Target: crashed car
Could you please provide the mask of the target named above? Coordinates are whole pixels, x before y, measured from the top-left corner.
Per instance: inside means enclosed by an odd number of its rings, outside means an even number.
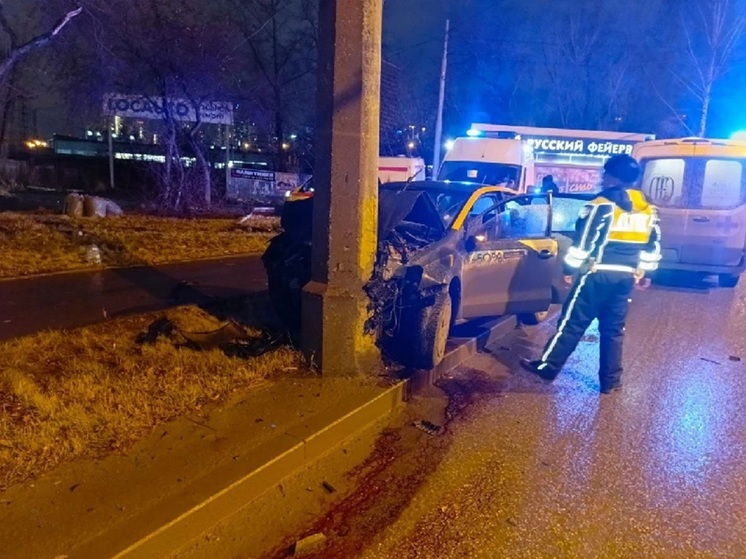
[[[561,239],[553,237],[552,198],[547,194],[516,195],[513,191],[502,187],[448,182],[389,183],[381,186],[379,192],[378,251],[373,276],[364,288],[370,299],[371,316],[366,326],[389,354],[406,365],[421,368],[433,368],[443,359],[450,327],[476,318],[517,315],[524,324],[537,324],[546,318],[550,304],[562,301],[566,295],[558,253],[561,244],[569,247],[571,230]],[[311,198],[286,205],[283,220],[284,233],[273,240],[263,258],[268,275],[270,295],[275,307],[291,331],[299,329],[301,290],[310,279]],[[566,212],[571,218],[560,226],[572,228],[583,200],[576,208]]]

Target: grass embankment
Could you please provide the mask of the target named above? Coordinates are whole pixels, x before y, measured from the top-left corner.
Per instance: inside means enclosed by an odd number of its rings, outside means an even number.
[[[99,457],[128,447],[159,424],[183,415],[199,411],[207,405],[225,400],[231,393],[256,387],[271,376],[303,368],[301,355],[291,349],[280,348],[258,357],[228,357],[221,348],[202,350],[185,347],[178,331],[201,332],[213,330],[222,324],[214,316],[194,307],[181,307],[164,314],[178,327],[173,335],[160,337],[152,343],[140,344],[136,340],[162,313],[115,320],[95,326],[64,332],[46,332],[0,344],[0,488],[35,477],[66,461],[82,457]],[[250,334],[259,336],[259,332],[248,330]]]
[[[87,261],[87,248],[94,244],[100,248],[103,266],[153,265],[235,255],[258,253],[264,252],[271,235],[279,229],[279,220],[275,218],[259,218],[241,226],[233,219],[192,219],[139,216],[99,219],[71,219],[65,216],[21,213],[0,213],[0,278],[13,277],[90,268],[92,264]]]

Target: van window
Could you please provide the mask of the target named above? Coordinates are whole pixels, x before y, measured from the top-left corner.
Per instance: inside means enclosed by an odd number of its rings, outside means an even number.
[[[708,208],[722,209],[735,207],[742,203],[742,162],[731,160],[711,160],[706,162],[702,195],[702,206]]]
[[[661,207],[696,209],[725,209],[734,208],[746,203],[746,176],[743,171],[744,160],[697,157],[665,158],[642,161],[643,168],[642,191],[651,202]]]
[[[438,176],[438,180],[445,180],[463,182],[469,182],[490,185],[507,185],[512,188],[515,188],[519,181],[521,173],[521,167],[516,165],[510,165],[497,163],[481,162],[457,161],[444,161],[440,169]]]
[[[667,207],[680,207],[685,205],[684,196],[684,183],[686,163],[684,159],[658,159],[649,161],[645,164],[642,182],[642,189],[647,198],[656,205]]]

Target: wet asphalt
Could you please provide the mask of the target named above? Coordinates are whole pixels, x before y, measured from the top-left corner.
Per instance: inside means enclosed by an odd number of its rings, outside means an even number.
[[[518,358],[535,355],[553,331],[557,317],[541,326],[518,330],[471,359],[441,383],[450,397],[449,411],[458,410],[442,437],[408,433],[391,434],[371,464],[386,464],[373,474],[361,472],[356,504],[341,506],[314,528],[329,536],[329,546],[317,557],[410,558],[466,558],[746,558],[746,284],[732,291],[701,282],[694,287],[678,285],[660,286],[635,294],[628,322],[623,392],[600,396],[596,374],[598,331],[592,328],[558,380],[550,386],[535,381],[518,367]],[[415,438],[397,459],[384,455],[397,438]]]
[[[123,316],[158,311],[184,304],[202,304],[217,298],[239,297],[266,290],[266,277],[260,258],[255,256],[218,259],[200,262],[175,264],[153,267],[136,267],[53,275],[13,280],[0,280],[0,340],[6,340],[48,329],[64,329],[84,326]]]

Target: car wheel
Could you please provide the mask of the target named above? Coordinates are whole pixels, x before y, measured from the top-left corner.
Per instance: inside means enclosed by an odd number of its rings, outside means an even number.
[[[518,317],[521,323],[528,325],[537,325],[543,322],[548,318],[549,314],[548,308],[546,311],[542,311],[533,313],[522,314]]]
[[[732,288],[736,287],[740,279],[740,275],[736,274],[720,274],[718,277],[718,282],[721,287],[728,288]]]
[[[446,345],[450,330],[452,315],[452,300],[448,293],[442,293],[436,297],[434,305],[418,311],[415,321],[415,329],[412,344],[412,350],[413,366],[424,369],[432,369],[442,361],[445,355]]]

